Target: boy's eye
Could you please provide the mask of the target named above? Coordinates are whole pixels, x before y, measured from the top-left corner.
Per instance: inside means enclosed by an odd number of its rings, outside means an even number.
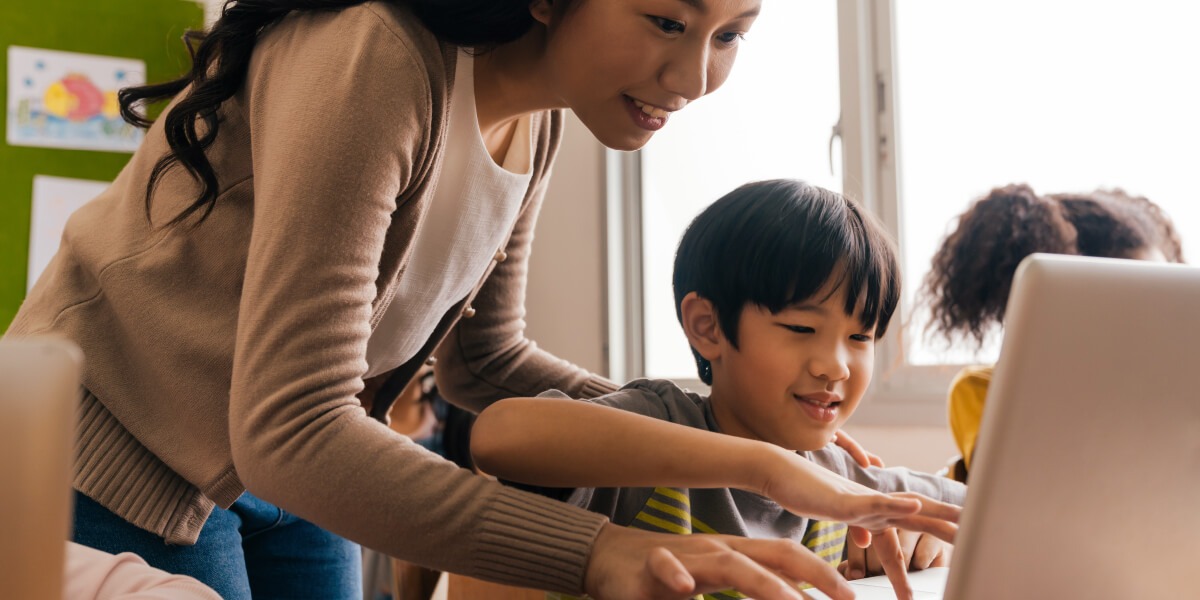
[[[815,331],[813,328],[805,326],[799,325],[795,325],[783,324],[782,326],[790,331],[797,333],[814,333]]]
[[[672,34],[683,33],[685,29],[684,23],[675,20],[662,17],[653,16],[649,18],[656,24],[659,29],[666,33]]]
[[[872,336],[868,334],[855,334],[850,336],[851,339],[857,342],[872,342]]]
[[[729,32],[718,35],[717,38],[719,42],[729,45],[733,45],[745,39],[745,34],[734,32]]]

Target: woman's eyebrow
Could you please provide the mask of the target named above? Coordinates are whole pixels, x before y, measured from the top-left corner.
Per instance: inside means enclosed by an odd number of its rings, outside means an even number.
[[[692,7],[703,14],[707,14],[710,11],[706,0],[677,0]],[[739,18],[753,17],[758,15],[760,11],[761,6],[757,6],[738,15],[736,18],[741,19]]]

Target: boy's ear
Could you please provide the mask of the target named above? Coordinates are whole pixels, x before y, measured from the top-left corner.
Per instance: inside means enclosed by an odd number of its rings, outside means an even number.
[[[553,0],[533,0],[529,5],[530,12],[534,19],[544,25],[549,26],[553,11]]]
[[[680,306],[681,322],[684,332],[691,346],[703,357],[711,362],[720,357],[724,339],[723,333],[720,327],[715,307],[711,301],[700,296],[695,292],[690,292],[683,299]]]

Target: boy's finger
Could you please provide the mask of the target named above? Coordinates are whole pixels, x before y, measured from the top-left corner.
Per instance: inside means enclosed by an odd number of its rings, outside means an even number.
[[[869,530],[859,526],[852,526],[854,525],[848,527],[848,536],[855,546],[859,548],[865,548],[871,545],[872,535]]]
[[[926,499],[916,495],[908,497],[897,494],[867,496],[869,499],[864,510],[859,512],[864,516],[879,516],[886,517],[890,515],[895,516],[911,515],[923,512]]]
[[[893,528],[876,535],[873,547],[883,570],[891,583],[896,594],[898,600],[912,600],[913,592],[908,580],[906,560],[895,529]]]
[[[945,546],[932,536],[922,534],[912,552],[911,567],[912,570],[923,570],[933,566],[934,561],[941,555],[941,549]]]
[[[865,468],[872,465],[872,455],[860,444],[852,437],[843,431],[838,430],[833,440],[835,444],[847,452],[859,466]],[[879,457],[875,457],[877,461]]]
[[[911,531],[929,534],[948,543],[953,544],[958,530],[958,524],[940,519],[924,517],[919,515],[891,519],[891,524],[896,527]]]
[[[961,516],[962,508],[956,505],[943,502],[917,494],[909,492],[901,492],[892,495],[919,500],[921,504],[921,508],[919,512],[922,516],[931,517],[957,523]]]
[[[838,565],[837,569],[840,574],[848,580],[860,579],[866,575],[868,560],[867,556],[868,550],[857,547],[853,544],[847,544],[845,550],[845,559]]]

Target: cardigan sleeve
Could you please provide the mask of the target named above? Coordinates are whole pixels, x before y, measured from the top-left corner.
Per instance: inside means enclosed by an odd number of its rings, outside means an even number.
[[[539,348],[535,342],[525,337],[525,298],[531,248],[537,219],[549,180],[550,164],[557,151],[563,125],[562,112],[552,111],[549,123],[542,126],[544,138],[537,153],[541,167],[540,177],[534,181],[531,199],[519,217],[504,250],[505,258],[496,265],[472,302],[469,319],[464,315],[438,348],[436,373],[440,392],[449,400],[478,413],[495,401],[510,397],[531,397],[554,388],[576,398],[594,398],[614,391],[619,387],[605,378],[592,373]]]
[[[254,220],[238,321],[229,404],[230,444],[237,474],[250,492],[328,530],[382,552],[429,567],[491,580],[571,593],[581,592],[589,553],[604,518],[573,507],[503,487],[451,464],[366,416],[355,396],[361,390],[378,265],[398,197],[414,184],[413,168],[425,159],[434,107],[430,90],[434,62],[379,12],[396,9],[370,3],[336,12],[312,11],[294,15],[266,34],[255,52],[244,90],[253,149]]]

